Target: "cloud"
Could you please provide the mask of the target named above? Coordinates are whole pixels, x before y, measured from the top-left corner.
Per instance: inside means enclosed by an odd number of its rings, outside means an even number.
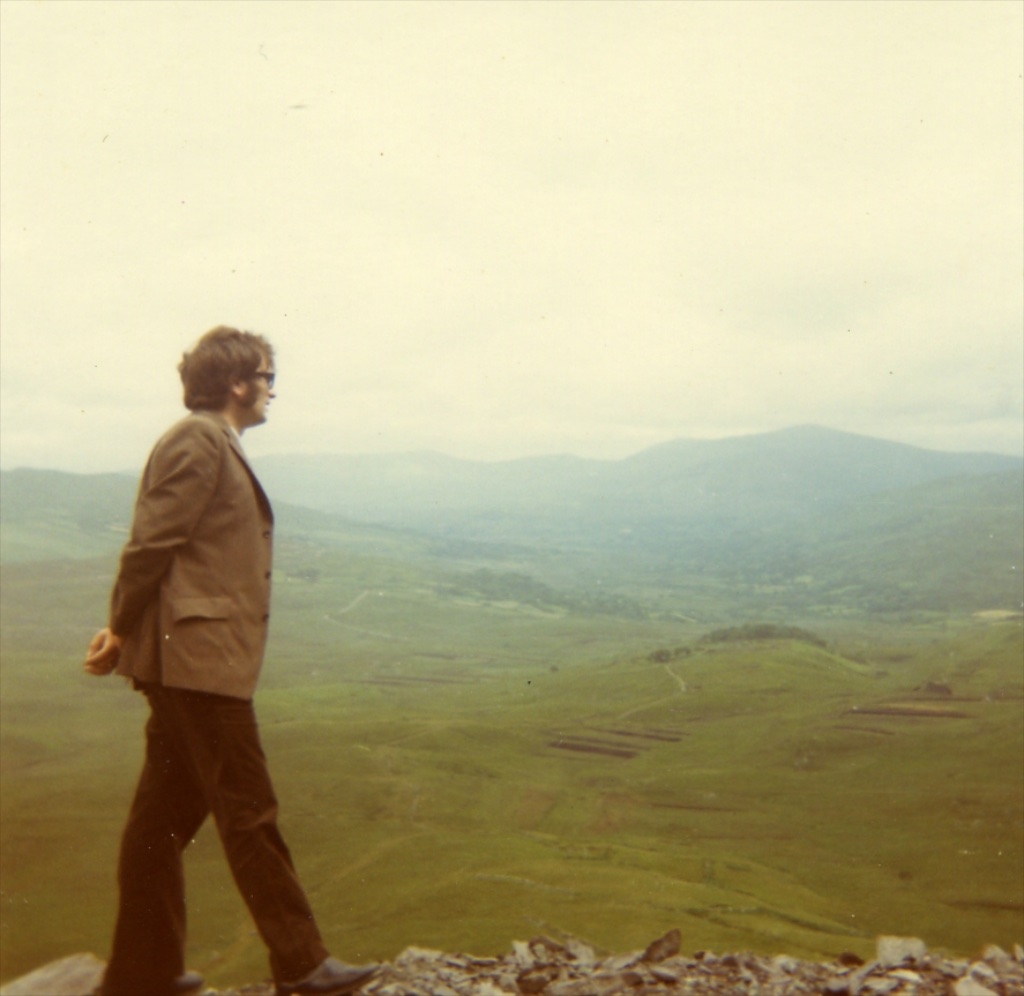
[[[246,443],[257,450],[435,449],[486,459],[562,450],[618,456],[674,436],[716,436],[811,422],[944,447],[1019,450],[1022,444],[1022,267],[1022,9],[1010,4],[342,4],[266,3],[132,5],[96,0],[88,4],[2,4],[2,363],[3,464],[45,461],[96,469],[138,462],[139,435],[153,435],[180,411],[174,363],[201,331],[221,322],[262,330],[278,345],[281,389],[271,423]]]

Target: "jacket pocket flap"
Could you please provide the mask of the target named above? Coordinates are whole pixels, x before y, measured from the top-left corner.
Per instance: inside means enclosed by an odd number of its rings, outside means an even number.
[[[172,621],[176,623],[188,619],[196,618],[209,619],[228,619],[232,606],[232,600],[227,597],[179,597],[171,600],[170,606]]]

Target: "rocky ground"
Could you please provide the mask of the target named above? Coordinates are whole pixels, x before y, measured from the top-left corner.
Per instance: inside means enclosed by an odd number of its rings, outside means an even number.
[[[408,947],[361,991],[368,996],[642,996],[1024,996],[1024,948],[1017,944],[1011,954],[992,944],[973,960],[953,958],[929,951],[924,942],[916,938],[878,937],[875,959],[869,962],[848,953],[829,963],[808,962],[782,955],[771,957],[742,953],[717,955],[708,951],[682,956],[680,933],[674,929],[642,951],[610,956],[597,955],[589,946],[571,939],[560,943],[544,936],[513,944],[512,951],[500,957],[481,957]],[[54,963],[0,988],[0,996],[87,996],[102,974],[102,963],[92,955],[75,955]],[[267,982],[226,990],[207,989],[204,996],[273,996],[273,986]]]

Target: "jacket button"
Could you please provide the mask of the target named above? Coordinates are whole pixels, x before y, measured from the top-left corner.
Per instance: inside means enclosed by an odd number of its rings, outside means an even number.
[[[272,578],[271,577],[271,572],[269,571],[268,570],[265,574],[265,578],[268,579]]]

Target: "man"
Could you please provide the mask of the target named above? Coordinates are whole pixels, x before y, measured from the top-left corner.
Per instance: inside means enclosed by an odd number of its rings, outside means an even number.
[[[90,675],[125,674],[149,701],[145,762],[122,840],[118,872],[120,902],[111,954],[100,990],[101,996],[183,996],[202,987],[203,979],[184,967],[186,917],[182,855],[208,814],[212,813],[235,880],[267,947],[278,996],[342,996],[356,991],[376,973],[377,966],[351,967],[329,956],[277,825],[277,803],[261,747],[252,700],[263,659],[269,617],[272,509],[241,448],[241,433],[265,421],[274,386],[273,348],[259,335],[219,326],[203,336],[179,366],[188,414],[156,443],[141,478],[130,539],[124,548],[112,596],[109,625],[92,638],[84,667]]]

